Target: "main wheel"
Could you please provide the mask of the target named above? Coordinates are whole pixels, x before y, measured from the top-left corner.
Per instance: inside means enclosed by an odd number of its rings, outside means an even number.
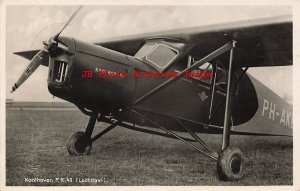
[[[67,145],[67,149],[70,155],[74,155],[76,156],[83,155],[87,155],[89,154],[92,147],[92,143],[91,139],[84,134],[84,132],[75,132],[68,140]]]
[[[244,174],[245,165],[245,161],[244,157],[242,153],[238,148],[229,147],[221,151],[221,152],[218,158],[217,165],[217,171],[218,175],[221,180],[232,180],[230,181],[240,180]]]

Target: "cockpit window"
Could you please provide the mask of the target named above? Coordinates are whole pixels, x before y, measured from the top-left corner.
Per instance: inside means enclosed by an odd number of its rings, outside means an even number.
[[[157,66],[157,67],[162,68],[166,67],[169,63],[171,63],[174,58],[178,55],[178,51],[166,45],[162,44],[158,44],[146,57],[146,59]]]
[[[149,44],[146,44],[136,53],[134,57],[138,59],[145,59],[155,65],[160,68],[164,68],[170,64],[177,56],[180,53],[175,49],[170,47],[164,44],[151,43],[147,43]]]
[[[147,43],[149,44],[145,44],[135,55],[135,57],[140,59],[146,56],[149,52],[153,50],[157,44],[158,43]]]

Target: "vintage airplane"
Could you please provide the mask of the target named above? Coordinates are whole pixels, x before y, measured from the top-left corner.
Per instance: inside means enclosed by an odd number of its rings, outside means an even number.
[[[245,162],[244,157],[239,148],[230,147],[230,134],[253,135],[271,135],[292,136],[292,106],[282,99],[263,84],[247,73],[248,67],[273,66],[283,66],[292,65],[292,21],[290,17],[263,18],[245,22],[228,23],[224,25],[216,25],[138,35],[111,41],[91,44],[79,41],[74,38],[59,36],[79,11],[78,9],[59,33],[50,38],[49,42],[43,42],[44,46],[41,50],[22,51],[17,54],[32,61],[12,88],[12,91],[16,90],[35,70],[40,64],[49,67],[48,84],[49,93],[73,103],[85,114],[91,117],[84,132],[77,132],[70,137],[67,144],[68,152],[72,155],[84,155],[90,153],[92,143],[115,127],[120,126],[134,130],[178,139],[207,156],[217,161],[217,171],[221,180],[240,180],[244,174]],[[219,153],[207,145],[196,133],[222,134],[222,145]],[[92,134],[96,120],[109,123],[108,127],[93,137]],[[180,136],[176,132],[188,132],[194,139]],[[165,133],[144,128],[141,126],[162,129]],[[198,142],[202,147],[197,146],[192,142]],[[204,78],[202,74],[211,74]]]

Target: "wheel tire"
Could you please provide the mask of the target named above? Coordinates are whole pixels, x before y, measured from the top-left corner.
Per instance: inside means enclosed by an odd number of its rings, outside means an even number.
[[[220,180],[228,180],[233,181],[240,180],[244,174],[245,166],[245,159],[242,153],[238,148],[229,147],[221,151],[221,152],[218,158],[217,165],[217,172]]]
[[[84,132],[75,132],[68,140],[67,145],[67,149],[70,155],[76,156],[85,155],[89,155],[92,147],[92,142],[90,138],[85,136]]]

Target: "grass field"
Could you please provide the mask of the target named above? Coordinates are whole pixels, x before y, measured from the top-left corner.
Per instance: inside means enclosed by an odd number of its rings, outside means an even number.
[[[76,131],[84,129],[89,118],[78,111],[28,110],[11,109],[7,108],[6,121],[6,185],[115,185],[213,185],[293,185],[293,145],[292,138],[282,137],[231,136],[231,145],[239,147],[247,158],[246,173],[242,180],[235,182],[227,182],[219,181],[216,176],[216,162],[206,157],[177,140],[170,139],[128,130],[118,127],[95,142],[90,156],[70,157],[66,148],[66,142],[70,135]],[[221,135],[199,135],[214,148],[219,150],[221,143]],[[56,181],[50,183],[28,182],[28,179],[35,178],[43,179],[48,178]],[[91,182],[78,182],[88,178],[101,180],[97,183]],[[98,132],[105,126],[99,122],[94,130]]]

